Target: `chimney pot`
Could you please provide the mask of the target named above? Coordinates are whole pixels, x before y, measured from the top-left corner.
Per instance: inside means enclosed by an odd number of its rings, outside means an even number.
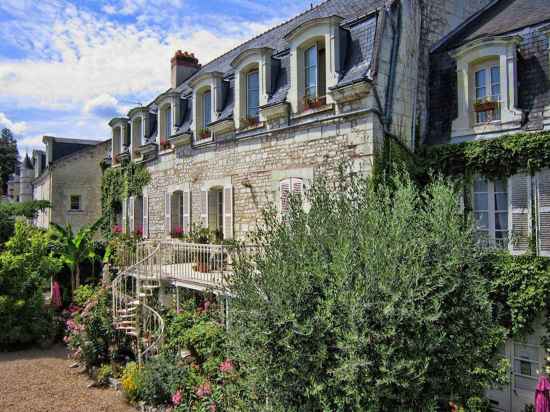
[[[171,59],[171,86],[174,90],[186,80],[198,71],[201,67],[197,58],[193,54],[186,51],[177,50],[174,55]]]

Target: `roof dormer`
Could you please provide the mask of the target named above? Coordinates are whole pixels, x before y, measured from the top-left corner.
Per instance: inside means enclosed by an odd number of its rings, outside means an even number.
[[[190,80],[189,85],[193,90],[193,124],[192,128],[194,135],[195,142],[201,143],[211,141],[213,137],[209,128],[211,124],[217,120],[219,115],[223,109],[225,98],[226,90],[228,86],[224,80],[222,72],[210,72],[198,76]]]

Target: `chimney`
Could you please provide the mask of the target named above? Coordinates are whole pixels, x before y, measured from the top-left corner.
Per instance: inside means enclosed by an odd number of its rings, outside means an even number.
[[[183,52],[179,49],[171,60],[171,87],[175,89],[199,70],[201,66],[196,58],[193,53]]]

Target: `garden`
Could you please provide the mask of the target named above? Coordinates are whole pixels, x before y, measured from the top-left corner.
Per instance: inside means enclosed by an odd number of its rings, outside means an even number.
[[[164,335],[157,352],[143,361],[137,357],[137,339],[113,326],[111,281],[126,264],[124,252],[135,249],[139,238],[111,231],[108,242],[93,242],[93,233],[106,225],[101,221],[74,234],[70,229],[54,226],[48,232],[17,220],[11,238],[3,244],[0,259],[0,319],[6,327],[0,337],[0,349],[6,350],[63,339],[73,359],[98,385],[119,387],[129,403],[138,407],[177,411],[347,411],[492,410],[484,395],[487,388],[508,382],[510,364],[497,355],[506,338],[524,336],[533,331],[533,325],[543,317],[547,330],[550,301],[550,260],[529,253],[520,257],[486,247],[480,247],[470,215],[465,216],[458,201],[462,186],[455,181],[433,176],[421,185],[406,172],[395,168],[390,177],[362,177],[349,173],[349,165],[342,163],[336,176],[318,174],[304,198],[291,197],[289,211],[282,219],[274,209],[265,209],[262,223],[246,242],[256,245],[255,253],[242,253],[233,263],[230,298],[224,300],[211,291],[195,292],[167,287],[168,301],[154,291],[151,304],[164,318]],[[177,233],[178,237],[198,243],[215,241],[215,235],[197,227],[188,234]],[[63,292],[44,305],[44,293],[52,275]],[[548,335],[543,345],[550,347]]]

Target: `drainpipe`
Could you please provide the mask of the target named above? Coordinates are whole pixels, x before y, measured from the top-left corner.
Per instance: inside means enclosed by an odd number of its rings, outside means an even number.
[[[393,104],[393,99],[395,84],[395,77],[396,63],[398,59],[398,54],[400,45],[401,27],[401,5],[399,0],[385,8],[385,12],[389,17],[391,32],[392,30],[392,42],[389,66],[388,83],[386,88],[384,113],[385,117],[385,126],[388,131],[391,129]],[[392,14],[391,8],[395,5],[395,14]]]

